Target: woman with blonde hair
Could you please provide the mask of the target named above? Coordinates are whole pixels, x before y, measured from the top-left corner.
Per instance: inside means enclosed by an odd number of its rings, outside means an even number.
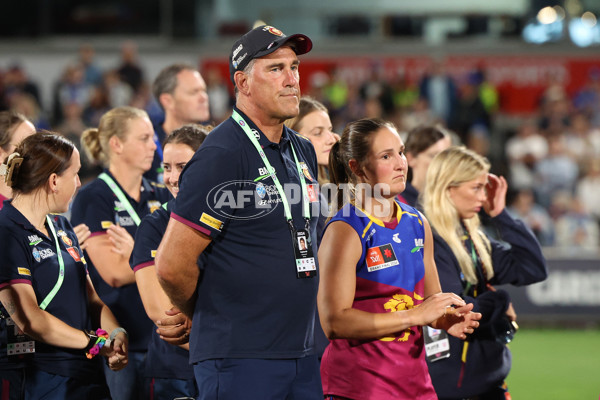
[[[189,362],[189,347],[188,338],[191,320],[187,320],[181,325],[187,328],[177,340],[165,341],[158,333],[154,332],[148,350],[146,368],[144,373],[146,388],[152,391],[156,399],[169,398],[197,397],[198,391],[194,378],[193,369]],[[130,264],[134,272],[139,292],[147,314],[151,321],[157,321],[164,317],[165,310],[174,307],[159,283],[154,262],[156,252],[163,237],[170,217],[173,199],[151,214],[144,217],[136,233],[135,242]],[[212,128],[189,123],[175,130],[164,140],[163,147],[164,182],[175,199],[179,191],[179,177],[183,169],[201,145]]]
[[[504,381],[509,372],[511,364],[511,354],[506,346],[516,329],[516,316],[507,293],[492,286],[498,284],[527,285],[544,280],[547,275],[546,264],[540,246],[535,237],[522,222],[513,219],[505,209],[506,180],[489,173],[490,165],[487,159],[464,147],[452,147],[436,155],[427,171],[423,203],[425,213],[432,227],[435,246],[434,253],[442,290],[460,295],[466,302],[474,304],[474,310],[483,314],[480,327],[464,341],[449,338],[449,353],[446,358],[429,359],[429,370],[439,399],[460,399],[467,398],[490,399],[504,399],[507,391]],[[481,228],[479,214],[482,210],[490,216],[504,243],[487,236]]]
[[[143,366],[152,328],[152,322],[146,318],[140,295],[135,284],[135,276],[128,263],[134,244],[134,237],[141,218],[159,208],[170,196],[164,186],[146,180],[143,175],[151,166],[156,148],[153,128],[146,111],[131,107],[117,107],[102,115],[98,128],[87,129],[82,135],[82,144],[91,159],[104,162],[107,168],[93,181],[81,188],[73,203],[71,221],[74,225],[83,222],[90,227],[91,235],[86,241],[90,274],[100,296],[128,331],[130,344],[130,366],[119,376],[106,369],[107,381],[114,399],[131,399],[142,392],[142,379]]]

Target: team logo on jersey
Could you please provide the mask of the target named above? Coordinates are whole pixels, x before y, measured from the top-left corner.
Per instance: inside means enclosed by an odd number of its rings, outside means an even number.
[[[18,267],[17,269],[19,274],[22,275],[31,276],[31,273],[29,269],[27,268]]]
[[[394,312],[412,309],[414,306],[414,300],[410,296],[403,294],[398,293],[392,296],[382,307],[389,312]],[[406,328],[399,337],[384,337],[379,340],[383,341],[398,341],[403,342],[407,341],[412,333],[411,328]]]
[[[161,203],[159,201],[155,200],[149,200],[147,203],[150,213],[152,213],[161,207]]]
[[[63,242],[65,243],[67,247],[72,247],[73,245],[73,243],[71,239],[65,234],[62,238]]]
[[[311,182],[314,180],[310,174],[308,167],[305,162],[300,162],[300,165],[303,173],[306,178]]]
[[[81,261],[81,257],[77,249],[73,247],[68,247],[67,250],[68,252],[75,261],[77,262]]]
[[[391,244],[389,243],[381,246],[373,247],[368,249],[366,259],[368,272],[372,272],[383,269],[391,267],[399,264],[396,256]]]
[[[414,253],[420,251],[423,247],[424,246],[423,242],[423,238],[417,238],[415,239],[414,240],[415,246],[411,251],[411,253]]]
[[[154,258],[156,257],[157,250],[151,250],[151,257]]]
[[[399,237],[399,233],[395,233],[393,236],[392,240],[397,243],[401,243],[401,239]]]
[[[30,246],[34,246],[42,242],[42,240],[39,236],[34,234],[35,235],[30,235],[28,236],[29,244]]]

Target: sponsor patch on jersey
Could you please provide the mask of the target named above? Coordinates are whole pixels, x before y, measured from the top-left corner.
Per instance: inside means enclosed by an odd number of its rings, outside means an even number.
[[[68,247],[67,250],[68,252],[75,261],[77,262],[81,261],[81,257],[77,249],[73,247]]]
[[[30,246],[34,246],[42,242],[42,240],[38,235],[34,234],[35,235],[30,235],[28,236],[29,244]]]
[[[415,238],[414,241],[415,242],[415,246],[411,251],[411,253],[414,253],[419,251],[424,247],[423,238]]]
[[[113,226],[113,222],[111,221],[101,221],[101,225],[102,229],[108,229],[112,224]]]
[[[391,244],[385,244],[385,245],[374,247],[369,248],[367,252],[366,258],[368,271],[371,272],[391,267],[399,264],[396,256]]]
[[[147,203],[150,213],[152,213],[161,207],[161,203],[159,201],[155,200],[149,200]]]
[[[318,194],[319,192],[319,188],[318,184],[309,184],[311,185],[307,185],[307,194],[310,202],[318,202],[319,198]]]
[[[223,226],[223,222],[203,212],[199,221],[219,231],[221,230]]]
[[[31,273],[29,269],[28,268],[18,267],[18,273],[21,275],[31,276]]]
[[[36,261],[39,262],[43,259],[45,259],[55,255],[55,252],[51,249],[44,249],[38,250],[35,246],[32,250],[32,254]]]

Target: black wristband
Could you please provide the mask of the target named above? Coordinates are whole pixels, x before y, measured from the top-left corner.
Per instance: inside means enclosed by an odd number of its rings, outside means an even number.
[[[84,353],[88,353],[94,345],[95,345],[98,338],[98,337],[95,332],[91,330],[89,331],[82,330],[88,336],[89,340],[88,344],[86,346],[83,350],[84,350]]]

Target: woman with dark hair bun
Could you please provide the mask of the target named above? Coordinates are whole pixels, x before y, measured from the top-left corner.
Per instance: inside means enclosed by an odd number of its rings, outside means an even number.
[[[116,371],[126,367],[128,359],[128,338],[112,313],[99,298],[88,275],[84,258],[77,237],[67,219],[57,214],[66,212],[73,195],[80,185],[78,174],[80,165],[79,153],[72,143],[60,136],[50,133],[41,133],[27,137],[4,162],[0,167],[0,178],[12,189],[13,199],[6,202],[0,213],[0,241],[3,245],[3,254],[0,260],[0,300],[7,314],[2,315],[18,328],[18,333],[9,332],[3,347],[7,348],[9,358],[30,358],[25,374],[24,399],[64,398],[110,399],[109,393],[104,380],[101,356],[105,358],[108,366]]]

